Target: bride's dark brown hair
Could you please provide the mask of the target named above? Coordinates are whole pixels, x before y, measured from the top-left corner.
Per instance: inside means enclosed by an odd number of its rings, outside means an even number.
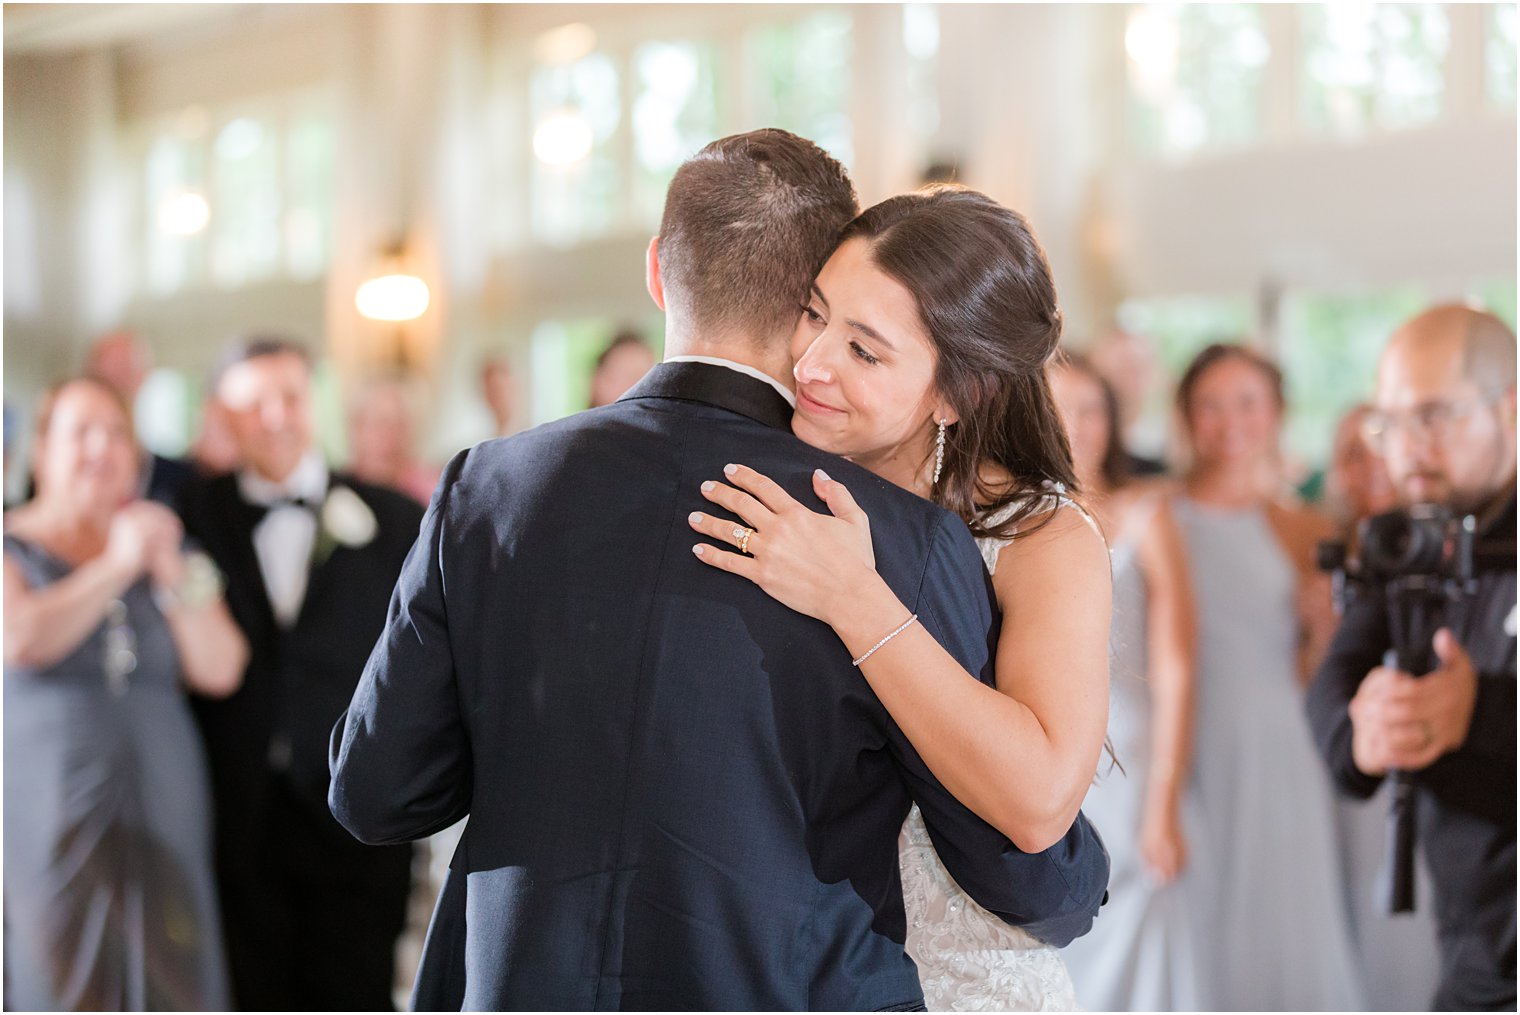
[[[935,385],[960,418],[948,428],[942,473],[932,499],[965,520],[975,536],[1011,537],[1029,517],[1049,513],[1046,499],[1029,496],[1054,483],[1074,495],[1078,488],[1070,449],[1046,375],[1046,365],[1059,344],[1063,320],[1047,258],[1024,217],[982,194],[957,185],[940,185],[888,199],[863,212],[844,229],[840,241],[858,237],[868,240],[870,261],[909,290],[937,353]],[[1013,480],[1008,488],[988,489],[978,481],[983,465],[1000,466]],[[1017,504],[1008,518],[989,528],[984,521],[1006,505]]]

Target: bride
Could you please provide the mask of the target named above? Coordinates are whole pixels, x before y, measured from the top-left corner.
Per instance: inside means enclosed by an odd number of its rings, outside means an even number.
[[[843,456],[961,516],[977,538],[1001,615],[993,688],[972,678],[911,616],[875,571],[868,520],[843,486],[818,472],[814,485],[829,514],[802,507],[769,479],[740,465],[727,467],[726,482],[705,482],[703,495],[753,528],[741,554],[703,547],[700,560],[750,579],[783,604],[828,623],[857,659],[865,679],[944,786],[1023,850],[1036,853],[1057,843],[1075,818],[1097,767],[1107,723],[1110,581],[1107,548],[1091,518],[1070,498],[1076,485],[1071,455],[1044,371],[1059,339],[1061,320],[1048,262],[1024,219],[981,194],[961,187],[938,187],[885,200],[854,219],[817,278],[792,343],[798,401],[792,429],[806,442]],[[911,954],[931,1010],[1063,1010],[1076,1006],[1060,952],[980,909],[954,882],[936,856],[916,808],[904,826],[899,849]],[[732,545],[734,523],[699,512],[690,522],[701,533]]]

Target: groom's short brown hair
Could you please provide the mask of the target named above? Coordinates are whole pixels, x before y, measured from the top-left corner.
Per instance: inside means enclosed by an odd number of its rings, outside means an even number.
[[[659,237],[660,278],[667,303],[679,308],[698,331],[769,332],[795,323],[815,275],[835,246],[840,231],[858,212],[854,189],[842,165],[811,141],[780,129],[768,128],[722,138],[709,144],[678,168],[668,191]]]

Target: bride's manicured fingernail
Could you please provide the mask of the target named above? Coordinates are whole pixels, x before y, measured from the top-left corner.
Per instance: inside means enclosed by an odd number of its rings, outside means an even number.
[[[724,467],[725,474],[732,476],[737,472],[738,466],[734,464],[729,464]]]
[[[826,481],[830,480],[829,475],[822,469],[820,468],[816,470],[816,476],[820,479]]]
[[[708,493],[712,492],[715,487],[715,483],[712,481],[706,481],[701,484],[701,492]]]
[[[689,521],[693,524],[699,524],[703,521],[704,517],[703,513],[699,512],[692,512],[689,516]]]
[[[704,552],[704,545],[698,544],[693,546],[693,553],[698,556],[702,556]]]

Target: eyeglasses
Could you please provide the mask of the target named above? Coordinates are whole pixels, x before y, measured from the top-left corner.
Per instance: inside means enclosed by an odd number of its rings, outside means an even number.
[[[1401,412],[1374,411],[1367,414],[1361,425],[1362,435],[1372,449],[1380,453],[1385,451],[1394,437],[1402,432],[1412,439],[1439,441],[1449,435],[1453,426],[1490,402],[1485,399],[1476,398],[1448,401],[1432,401]]]

